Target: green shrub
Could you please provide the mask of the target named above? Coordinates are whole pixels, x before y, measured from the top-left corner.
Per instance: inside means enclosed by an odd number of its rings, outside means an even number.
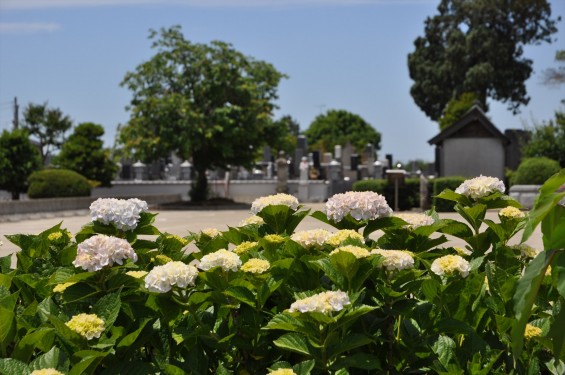
[[[511,174],[511,185],[541,185],[550,177],[560,170],[560,165],[557,161],[544,157],[536,157],[532,158],[527,158],[522,161],[516,171]]]
[[[28,180],[29,186],[27,194],[31,198],[73,197],[84,196],[90,196],[91,190],[91,186],[85,177],[73,171],[61,169],[47,169],[32,173]]]
[[[436,178],[431,181],[432,187],[432,197],[433,199],[432,204],[437,212],[453,212],[454,202],[442,199],[435,198],[440,193],[445,189],[449,189],[454,191],[457,187],[463,183],[466,179],[465,177],[457,176],[451,176],[449,177],[442,177]]]
[[[420,185],[420,180],[417,178],[406,178],[404,184],[399,186],[398,191],[398,207],[400,211],[404,211],[419,207],[420,203],[420,193],[419,189]],[[370,179],[355,182],[352,187],[353,191],[372,191],[384,195],[390,207],[394,209],[395,195],[394,184],[389,184],[386,179]]]

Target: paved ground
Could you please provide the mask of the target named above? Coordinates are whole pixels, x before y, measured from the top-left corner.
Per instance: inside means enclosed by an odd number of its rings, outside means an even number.
[[[159,211],[154,225],[161,231],[184,236],[192,232],[197,232],[205,228],[216,228],[223,231],[229,226],[236,226],[244,219],[251,215],[248,210],[243,209],[239,210],[211,210]],[[0,257],[17,252],[19,248],[7,240],[3,235],[10,234],[37,234],[61,222],[63,227],[75,234],[82,226],[90,221],[88,210],[30,215],[10,218],[10,221],[0,222],[0,239],[4,244],[0,248]],[[311,217],[307,217],[299,226],[297,230],[317,229],[315,228],[331,229],[333,228]],[[539,249],[543,248],[539,226],[527,243],[534,247]],[[323,210],[324,203],[306,205],[313,210]],[[453,239],[448,245],[463,246],[464,242],[458,239]],[[460,220],[457,214],[446,213],[439,216]],[[487,218],[498,221],[496,212],[487,212]],[[521,239],[519,235],[512,239],[510,243],[516,243]]]

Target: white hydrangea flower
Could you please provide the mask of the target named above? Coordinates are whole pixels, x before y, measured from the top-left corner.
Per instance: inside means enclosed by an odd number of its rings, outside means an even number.
[[[345,230],[340,230],[335,233],[331,234],[329,238],[326,240],[326,244],[333,246],[338,246],[348,239],[357,240],[364,243],[364,239],[363,235],[354,230],[344,229]]]
[[[147,211],[148,207],[146,202],[135,198],[126,200],[111,198],[99,198],[90,205],[91,220],[101,222],[105,224],[114,224],[118,229],[126,231],[135,229],[140,218],[140,214]]]
[[[241,227],[248,225],[260,225],[264,224],[264,220],[260,217],[256,215],[253,215],[241,221],[238,226]]]
[[[190,285],[194,285],[196,279],[198,275],[198,270],[194,266],[178,261],[172,261],[162,265],[154,267],[145,278],[145,286],[150,292],[165,293],[171,290],[174,285],[180,288],[185,288]]]
[[[126,259],[130,259],[134,262],[137,261],[137,255],[129,243],[124,239],[98,234],[77,245],[77,255],[73,263],[74,267],[79,267],[91,272],[100,270],[106,266],[111,266],[116,263],[121,265]]]
[[[511,246],[512,248],[520,251],[521,255],[522,256],[528,258],[534,258],[542,251],[537,249],[536,249],[529,245],[525,243],[520,244]]]
[[[407,251],[399,250],[374,249],[369,253],[381,255],[384,259],[382,266],[383,267],[390,271],[396,270],[398,271],[414,267],[414,259],[411,253]]]
[[[499,179],[495,177],[483,176],[481,176],[466,180],[455,190],[456,193],[461,194],[473,199],[477,199],[488,196],[492,194],[496,191],[503,193],[505,192],[505,186],[503,182]]]
[[[253,214],[257,214],[264,208],[271,205],[283,205],[288,207],[293,210],[297,210],[299,205],[298,199],[290,194],[279,193],[279,194],[272,195],[258,198],[252,202],[251,211]]]
[[[419,227],[424,226],[432,225],[434,223],[434,219],[430,216],[425,214],[419,213],[400,213],[393,215],[407,222],[406,228],[413,230]]]
[[[469,274],[470,270],[470,263],[459,255],[447,255],[435,259],[431,266],[431,271],[440,276],[451,275],[457,272],[463,277],[465,277]]]
[[[326,314],[333,311],[341,311],[345,306],[351,304],[347,293],[337,290],[339,291],[328,291],[319,293],[310,297],[298,300],[291,304],[289,311],[292,312],[298,312],[302,313],[309,312],[318,312]]]
[[[208,254],[202,257],[198,266],[202,270],[206,271],[211,269],[215,267],[221,267],[225,271],[232,271],[234,272],[238,270],[242,263],[242,262],[238,255],[225,249],[221,249],[213,253]]]
[[[352,254],[358,259],[365,258],[371,255],[371,254],[367,249],[357,246],[350,245],[346,245],[346,246],[339,247],[332,251],[329,255],[337,254],[339,252],[347,252]]]
[[[328,218],[338,222],[349,214],[356,220],[374,219],[392,215],[392,210],[388,205],[384,196],[374,192],[355,192],[351,191],[346,193],[334,194],[326,203],[326,214]]]
[[[502,217],[509,219],[521,219],[525,217],[525,213],[515,207],[509,206],[500,210],[498,213],[499,216]]]
[[[291,239],[301,245],[305,248],[316,247],[321,247],[331,235],[331,232],[323,229],[314,229],[310,230],[298,231],[291,235]]]

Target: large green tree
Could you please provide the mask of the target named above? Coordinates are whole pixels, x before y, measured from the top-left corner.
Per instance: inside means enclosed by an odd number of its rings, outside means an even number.
[[[60,109],[56,108],[49,108],[47,103],[39,104],[30,103],[24,110],[23,117],[24,121],[23,126],[29,133],[38,143],[41,156],[42,164],[45,165],[53,151],[60,148],[64,141],[64,135],[72,126],[72,121],[69,116],[64,115]]]
[[[172,151],[184,158],[191,157],[196,175],[196,182],[191,191],[192,200],[199,201],[206,199],[207,187],[206,169],[231,165],[249,166],[255,160],[258,148],[265,144],[265,132],[270,124],[279,82],[285,76],[268,63],[243,55],[226,42],[214,41],[209,44],[192,43],[183,36],[180,26],[149,32],[156,55],[136,67],[135,71],[127,73],[121,84],[133,93],[130,107],[131,119],[120,131],[120,139],[125,149],[144,161],[168,156]]]
[[[72,170],[91,180],[99,182],[103,186],[110,186],[117,170],[117,166],[111,159],[109,150],[103,148],[103,142],[104,128],[100,125],[92,123],[82,123],[75,127],[74,131],[62,145],[60,153],[55,157],[54,162],[61,167]]]
[[[272,147],[274,151],[283,151],[288,155],[292,154],[296,148],[297,144],[297,140],[300,130],[299,123],[289,115],[285,115],[268,125],[265,133],[266,139],[266,143]]]
[[[360,154],[364,151],[368,143],[372,143],[376,150],[380,149],[381,134],[360,116],[344,110],[338,110],[332,109],[324,113],[317,116],[304,133],[307,137],[309,146],[312,150],[322,150],[322,152],[332,152],[335,145],[344,145],[349,142]]]
[[[4,130],[0,136],[0,188],[10,192],[13,200],[18,200],[21,193],[27,191],[27,180],[29,175],[41,167],[41,157],[38,148],[30,141],[28,132],[23,129],[16,129],[11,132]]]
[[[546,157],[558,161],[561,167],[565,168],[565,112],[556,112],[555,116],[555,121],[551,121],[543,124],[534,126],[531,134],[531,138],[522,146],[522,152],[525,157]]]
[[[414,40],[415,50],[408,55],[408,65],[410,77],[414,82],[410,90],[411,95],[418,106],[431,120],[438,120],[443,113],[448,102],[466,92],[476,94],[483,107],[487,109],[487,98],[507,103],[509,109],[517,114],[520,106],[529,103],[525,83],[532,73],[532,60],[523,56],[524,45],[551,42],[551,35],[557,31],[555,24],[561,18],[551,19],[551,6],[547,0],[531,0],[527,1],[507,0],[441,0],[437,15],[426,18],[424,35]]]

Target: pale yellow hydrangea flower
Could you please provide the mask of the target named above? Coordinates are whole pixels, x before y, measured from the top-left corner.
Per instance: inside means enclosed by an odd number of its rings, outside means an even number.
[[[434,260],[431,266],[431,271],[440,276],[451,275],[457,272],[463,277],[465,277],[469,274],[470,268],[470,264],[465,259],[458,255],[447,255],[442,257],[441,257]]]
[[[347,252],[352,254],[358,259],[365,258],[371,255],[371,253],[366,249],[358,246],[348,245],[346,246],[339,247],[331,252],[330,251],[330,256],[339,252]]]
[[[260,197],[252,202],[251,211],[254,214],[256,214],[266,207],[272,205],[283,205],[288,207],[293,210],[297,210],[299,203],[297,198],[288,194],[280,193],[278,194],[272,195],[264,197]]]
[[[140,279],[145,277],[148,273],[149,272],[145,271],[140,270],[138,271],[130,271],[126,272],[126,275],[136,278]]]
[[[218,229],[214,228],[203,228],[201,232],[206,235],[212,238],[216,237],[221,235],[221,233]]]
[[[188,244],[190,242],[184,238],[181,237],[177,235],[171,234],[169,234],[165,237],[168,239],[174,239],[180,242],[183,246]]]
[[[260,225],[264,224],[264,219],[256,215],[253,215],[241,221],[238,226],[240,227],[248,225]]]
[[[67,283],[58,284],[53,288],[53,292],[56,293],[62,293],[69,287],[77,283],[75,282],[65,282]]]
[[[382,266],[383,267],[390,271],[397,270],[399,271],[404,269],[413,268],[414,266],[414,259],[412,253],[407,251],[401,250],[394,250],[374,249],[369,253],[381,255],[384,259]]]
[[[244,254],[258,245],[258,242],[245,241],[233,248],[233,252],[239,255]]]
[[[509,219],[521,219],[525,217],[525,213],[515,207],[509,206],[500,210],[498,213],[499,216],[502,217]]]
[[[340,245],[345,241],[349,239],[355,240],[359,240],[360,242],[364,241],[363,235],[354,230],[346,229],[344,230],[340,230],[333,234],[328,237],[325,243],[331,246],[336,247]]]
[[[533,337],[537,337],[541,336],[542,332],[542,330],[538,327],[534,326],[530,324],[527,324],[525,329],[524,336],[526,340],[529,340],[533,338]]]
[[[48,368],[44,369],[34,370],[34,371],[29,374],[31,375],[64,375],[64,373],[60,372],[54,368]]]
[[[263,239],[272,244],[279,244],[284,242],[285,240],[286,239],[282,236],[277,234],[271,234],[269,235],[265,235],[263,238]]]
[[[105,329],[104,321],[95,314],[88,314],[82,313],[72,317],[69,321],[65,323],[67,327],[84,337],[88,340],[95,338],[99,338]]]
[[[472,254],[472,251],[469,250],[465,248],[461,247],[458,247],[456,246],[452,248],[457,252],[458,255],[463,256],[468,256]]]
[[[323,229],[314,229],[310,230],[298,231],[291,235],[291,239],[301,245],[305,248],[317,247],[321,247],[331,235],[331,232]]]
[[[430,225],[434,223],[434,219],[430,216],[425,214],[419,213],[398,213],[394,215],[394,216],[399,218],[407,222],[406,228],[413,230],[419,227],[424,226]]]
[[[274,370],[269,372],[268,375],[297,375],[293,370],[288,368],[283,368],[285,369],[280,369]]]
[[[246,263],[241,266],[241,271],[246,272],[260,274],[266,272],[270,267],[270,263],[266,260],[264,260],[256,258],[250,258]]]
[[[512,246],[512,248],[520,251],[521,256],[525,257],[526,258],[535,258],[541,251],[532,247],[527,244],[523,243],[516,245]]]
[[[49,234],[48,236],[48,240],[51,241],[55,241],[61,238],[62,238],[62,232],[58,231],[60,232],[54,232]]]

